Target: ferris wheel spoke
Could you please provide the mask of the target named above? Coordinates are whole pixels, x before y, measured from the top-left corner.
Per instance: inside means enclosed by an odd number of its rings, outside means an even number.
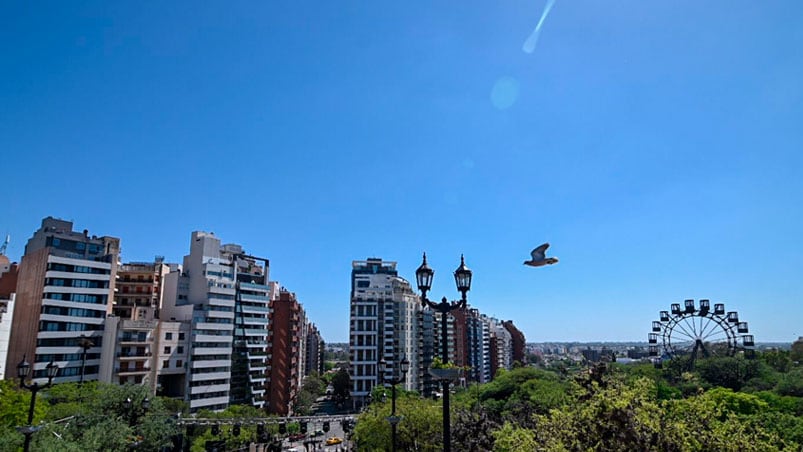
[[[694,343],[695,338],[685,333],[681,330],[677,330],[670,338],[670,343],[674,345],[677,344]]]
[[[719,328],[718,329],[714,329],[710,331],[707,335],[702,338],[704,340],[713,341],[718,338],[719,339],[726,338],[730,336],[724,331],[726,330]]]
[[[701,331],[701,336],[705,337],[705,334],[712,322],[712,319],[708,317],[706,317],[706,322],[704,326],[702,326]],[[712,328],[716,328],[716,323],[715,326]],[[701,319],[701,323],[702,325],[702,321]]]
[[[691,327],[692,332],[693,332],[695,337],[699,336],[698,335],[697,329],[695,323],[695,317],[692,315],[688,317],[686,317],[686,324]]]
[[[696,334],[692,334],[687,328],[687,320],[689,319],[684,318],[679,321],[678,321],[676,325],[679,329],[689,337],[692,338],[697,338]]]

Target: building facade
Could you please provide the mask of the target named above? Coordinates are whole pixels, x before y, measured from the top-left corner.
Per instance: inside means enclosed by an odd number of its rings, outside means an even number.
[[[420,338],[423,333],[418,313],[421,309],[420,301],[408,281],[398,276],[396,268],[397,263],[376,258],[370,258],[364,261],[353,261],[351,277],[350,322],[350,371],[352,386],[351,393],[354,406],[363,406],[374,386],[381,384],[383,378],[399,377],[398,370],[402,359],[410,360],[410,369],[421,369],[426,358],[419,353]],[[421,376],[418,371],[407,372],[401,386],[408,390],[420,390]],[[387,365],[384,377],[378,374],[377,363],[383,359]]]
[[[285,416],[292,414],[294,405],[304,374],[305,363],[302,352],[302,345],[306,340],[303,336],[303,331],[306,324],[306,317],[302,307],[293,293],[281,288],[276,299],[271,300],[270,304],[269,315],[270,324],[269,329],[267,395],[266,408],[269,413]]]
[[[15,367],[24,357],[32,365],[35,381],[46,381],[45,366],[52,361],[61,368],[55,383],[79,380],[83,370],[86,380],[98,379],[104,322],[107,315],[111,313],[119,255],[120,243],[118,238],[90,236],[86,230],[82,232],[72,231],[73,223],[48,216],[26,245],[17,280],[15,309],[12,322],[6,368]],[[82,363],[83,349],[79,346],[82,336],[91,339],[94,345],[87,350],[85,367]]]
[[[190,254],[185,256],[181,268],[165,276],[164,302],[159,316],[171,321],[186,322],[190,324],[189,355],[186,372],[185,400],[189,403],[191,413],[201,409],[222,410],[229,406],[231,384],[232,350],[234,335],[235,298],[236,292],[234,263],[228,258],[221,255],[221,240],[211,233],[197,231],[192,233],[190,243]]]

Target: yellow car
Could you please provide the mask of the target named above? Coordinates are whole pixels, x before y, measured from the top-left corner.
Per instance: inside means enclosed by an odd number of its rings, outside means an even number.
[[[338,437],[331,437],[326,440],[326,444],[327,446],[331,445],[335,445],[339,444],[343,442],[343,439]]]

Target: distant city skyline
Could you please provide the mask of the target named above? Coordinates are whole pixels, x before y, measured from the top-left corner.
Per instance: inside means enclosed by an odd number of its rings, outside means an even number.
[[[516,0],[505,4],[471,1],[461,5],[345,2],[317,4],[135,4],[120,2],[53,3],[43,7],[21,2],[6,5],[0,20],[0,160],[4,190],[0,210],[0,239],[11,234],[8,256],[15,261],[44,216],[73,220],[76,228],[120,238],[122,261],[149,261],[156,255],[181,263],[192,231],[207,231],[271,261],[271,277],[295,293],[327,342],[347,342],[350,262],[375,257],[398,262],[399,275],[412,282],[424,251],[436,273],[431,298],[458,298],[451,275],[463,253],[475,276],[468,302],[490,316],[515,322],[529,341],[644,341],[658,312],[686,299],[721,301],[748,322],[757,342],[792,342],[803,334],[803,241],[798,238],[803,228],[803,53],[803,3],[793,0],[774,2],[553,2],[544,21],[545,4]],[[525,268],[530,250],[546,241],[561,262],[548,267]],[[537,26],[537,45],[522,46]]]

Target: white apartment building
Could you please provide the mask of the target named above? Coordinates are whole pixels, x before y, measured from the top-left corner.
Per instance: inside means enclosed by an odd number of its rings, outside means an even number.
[[[6,378],[7,371],[6,367],[11,329],[11,325],[14,311],[15,299],[15,294],[11,293],[9,299],[0,299],[0,380]],[[9,374],[12,378],[16,378],[16,369],[12,368]]]
[[[222,410],[229,405],[233,346],[236,286],[234,262],[221,255],[221,242],[214,234],[197,231],[192,233],[190,243],[190,254],[184,257],[182,270],[169,273],[165,278],[164,298],[159,318],[166,320],[190,323],[189,352],[185,393],[185,400],[189,402],[191,413],[201,409]]]
[[[185,371],[185,400],[189,402],[191,413],[202,409],[221,410],[233,403],[264,407],[266,395],[267,352],[269,303],[272,289],[269,283],[269,263],[267,259],[247,255],[239,244],[221,244],[221,240],[212,233],[197,231],[192,233],[190,244],[190,254],[184,257],[183,264],[165,277],[164,298],[160,312],[161,322],[174,322],[180,328],[187,328],[186,354],[178,354],[174,347],[185,347],[179,343],[161,346],[158,351],[166,353],[170,346],[170,356],[156,360],[160,368],[159,385],[166,395],[175,395],[181,383],[177,366],[179,360]],[[184,331],[170,331],[171,337],[181,336]]]
[[[376,258],[370,258],[364,261],[352,261],[350,313],[350,371],[352,383],[351,393],[355,406],[362,406],[375,385],[383,383],[377,372],[377,361],[384,360],[387,364],[387,373],[384,378],[398,378],[400,361],[405,358],[411,362],[410,369],[419,369],[418,325],[417,314],[421,308],[419,300],[408,282],[399,276],[396,267],[397,263]],[[419,389],[419,374],[413,371],[407,373],[402,387],[409,390]]]

